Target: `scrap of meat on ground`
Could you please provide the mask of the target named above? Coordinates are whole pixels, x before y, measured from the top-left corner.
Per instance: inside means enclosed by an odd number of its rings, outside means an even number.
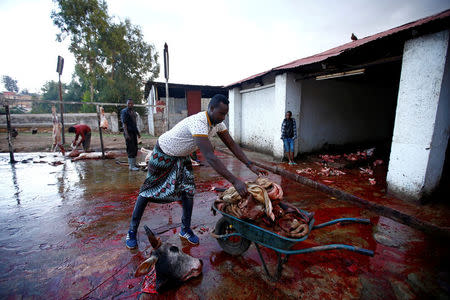
[[[153,232],[146,226],[144,226],[148,238],[153,248],[150,258],[149,258],[139,265],[135,273],[135,277],[145,275],[152,271],[154,266],[156,273],[156,291],[168,289],[171,287],[179,285],[192,278],[199,276],[202,272],[202,261],[182,252],[177,246],[167,243],[162,243],[160,239],[154,236]]]
[[[295,238],[301,238],[309,233],[309,223],[312,218],[312,214],[304,213],[293,206],[286,203],[280,202],[283,198],[283,190],[279,185],[265,178],[260,177],[254,182],[246,182],[249,195],[243,200],[233,186],[229,188],[219,196],[214,205],[220,210],[243,220],[249,221],[283,236]]]
[[[72,150],[67,156],[72,157],[72,161],[82,160],[93,159],[102,159],[102,152],[84,152],[77,150]],[[108,151],[106,152],[105,153],[105,158],[110,159],[116,158],[120,156],[121,155],[119,152],[115,151]]]

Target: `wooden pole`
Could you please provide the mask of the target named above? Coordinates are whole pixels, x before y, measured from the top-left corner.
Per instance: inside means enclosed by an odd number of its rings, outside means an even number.
[[[168,46],[166,42],[164,45],[164,73],[166,81],[165,88],[166,86],[166,107],[165,114],[166,130],[168,131],[170,127],[169,124],[169,90],[168,86],[169,72],[169,59]]]
[[[62,94],[62,90],[61,79],[60,80],[61,74],[59,74],[59,89],[60,107],[60,113],[61,117],[62,131],[61,130],[62,138],[62,143],[64,146],[65,142],[65,138],[64,121],[63,110],[64,110]]]
[[[147,108],[148,114],[147,118],[148,122],[148,133],[154,136],[155,135],[154,124],[154,119],[153,112],[154,110],[152,106],[150,106],[154,103],[155,103],[154,87],[152,84],[147,101],[148,106]]]
[[[7,135],[9,149],[10,157],[10,163],[13,164],[16,162],[14,158],[13,148],[12,144],[11,127],[11,120],[10,116],[9,105],[5,104],[7,105],[4,105],[5,108],[7,125],[8,137]]]
[[[166,130],[169,131],[169,99],[169,92],[168,83],[168,79],[166,79],[166,103],[165,114],[166,126]]]
[[[96,106],[97,110],[98,127],[99,129],[100,139],[102,155],[102,159],[104,159],[105,158],[104,147],[102,133],[100,112],[99,106],[98,105]]]

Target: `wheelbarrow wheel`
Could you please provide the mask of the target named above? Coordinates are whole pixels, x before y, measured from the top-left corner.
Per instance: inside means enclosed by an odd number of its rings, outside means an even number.
[[[225,239],[218,238],[217,240],[222,249],[228,254],[236,256],[240,255],[245,252],[250,247],[251,241],[243,237],[236,236],[232,236]],[[236,232],[231,223],[223,216],[216,224],[215,229],[215,234],[219,235],[230,234]]]

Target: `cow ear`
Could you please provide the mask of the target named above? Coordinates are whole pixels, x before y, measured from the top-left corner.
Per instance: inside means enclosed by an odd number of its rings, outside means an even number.
[[[153,255],[152,256],[139,265],[135,273],[135,277],[138,277],[147,274],[155,264],[159,258]]]

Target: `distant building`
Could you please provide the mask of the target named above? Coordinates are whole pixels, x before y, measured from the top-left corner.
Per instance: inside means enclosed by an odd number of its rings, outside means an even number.
[[[220,86],[194,85],[169,83],[169,128],[173,127],[180,121],[190,115],[206,110],[210,99],[216,94],[220,94],[227,95],[227,89]],[[148,81],[145,86],[145,91],[144,95],[150,104],[165,105],[166,97],[165,82],[156,82]],[[165,132],[164,123],[164,108],[153,108],[153,114],[149,114],[148,124],[150,134],[158,136]],[[228,120],[225,120],[227,126]]]
[[[33,95],[27,94],[29,95],[18,94],[14,92],[5,91],[5,92],[0,93],[0,97],[3,97],[7,99],[11,99],[24,100],[22,101],[18,101],[14,102],[13,107],[18,107],[28,112],[31,111],[32,107],[32,103],[30,100],[32,100],[33,99]],[[28,99],[30,101],[24,101]]]

